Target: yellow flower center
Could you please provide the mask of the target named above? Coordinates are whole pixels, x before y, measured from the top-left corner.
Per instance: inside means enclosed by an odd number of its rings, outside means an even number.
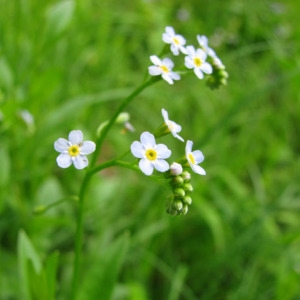
[[[173,38],[173,40],[174,44],[179,45],[180,45],[180,43],[178,39],[177,38]]]
[[[193,153],[189,153],[188,155],[188,159],[194,166],[195,163],[195,159],[193,155],[191,154]]]
[[[195,57],[197,58],[194,58],[194,63],[196,67],[200,67],[202,64],[202,62],[200,58],[199,57]]]
[[[77,145],[73,145],[69,147],[68,150],[69,155],[73,157],[78,156],[80,152],[80,147]]]
[[[169,73],[169,69],[164,65],[163,65],[160,67],[163,72],[165,73]]]
[[[147,159],[151,161],[152,161],[156,160],[157,156],[157,152],[153,149],[148,149],[145,154]]]
[[[169,130],[172,131],[173,131],[175,127],[174,126],[172,122],[168,121],[167,124]]]

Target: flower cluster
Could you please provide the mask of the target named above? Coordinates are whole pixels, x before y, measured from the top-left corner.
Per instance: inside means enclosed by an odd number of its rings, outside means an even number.
[[[208,46],[208,40],[206,36],[197,35],[197,39],[200,46],[196,48],[192,45],[185,46],[186,42],[185,38],[181,35],[175,33],[174,29],[170,26],[167,26],[162,36],[162,40],[167,44],[170,44],[170,49],[173,55],[177,56],[181,53],[185,55],[184,64],[187,69],[192,69],[197,77],[200,79],[207,77],[207,85],[212,88],[218,88],[219,86],[226,85],[227,83],[228,74],[223,64],[216,54],[214,50]],[[161,59],[155,55],[151,55],[150,59],[153,65],[148,67],[149,74],[152,76],[156,76],[161,75],[164,80],[173,85],[174,80],[180,80],[181,77],[179,73],[173,71],[174,63],[169,57]]]
[[[171,120],[169,120],[168,113],[165,109],[162,109],[162,114],[164,121],[163,125],[159,127],[155,134],[146,131],[141,134],[140,141],[135,141],[130,145],[132,155],[140,160],[138,164],[141,171],[148,176],[153,174],[154,170],[164,173],[168,181],[172,191],[172,195],[168,198],[167,205],[167,212],[173,215],[187,214],[188,206],[192,202],[190,194],[193,190],[190,180],[191,180],[191,174],[182,168],[189,167],[196,173],[202,175],[206,175],[205,170],[199,165],[204,159],[203,153],[199,150],[192,151],[193,141],[187,140],[185,148],[185,156],[170,165],[167,160],[171,157],[172,152],[165,144],[156,144],[155,137],[160,137],[170,132],[174,137],[183,142],[185,140],[178,134],[181,130],[181,126]]]

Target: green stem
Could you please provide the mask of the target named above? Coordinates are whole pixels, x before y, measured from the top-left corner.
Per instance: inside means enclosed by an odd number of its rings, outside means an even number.
[[[79,203],[77,219],[76,241],[75,244],[75,254],[72,284],[71,299],[74,300],[76,299],[77,292],[79,284],[79,279],[81,259],[82,254],[83,234],[83,221],[84,203],[84,199],[88,185],[92,176],[97,173],[107,168],[114,166],[118,166],[130,169],[135,171],[140,172],[140,169],[134,164],[118,160],[119,159],[114,159],[103,163],[88,171],[85,176],[83,181],[79,195]]]
[[[90,166],[93,167],[97,161],[103,142],[108,132],[111,128],[119,115],[129,103],[147,87],[156,82],[160,79],[159,78],[151,77],[149,80],[142,84],[138,87],[126,98],[123,101],[119,106],[118,108],[108,123],[102,130],[100,135],[96,143],[96,149],[94,153],[91,161]]]
[[[95,164],[99,155],[103,142],[109,130],[110,130],[118,116],[131,101],[146,88],[158,80],[157,78],[150,78],[149,80],[142,84],[138,87],[126,98],[122,102],[108,123],[103,129],[99,138],[96,143],[96,149],[93,156],[90,164],[91,168],[86,174],[83,180],[79,194],[79,199],[77,221],[76,235],[75,246],[75,257],[74,262],[72,284],[71,299],[75,300],[76,298],[79,282],[80,266],[82,253],[83,235],[83,224],[84,202],[86,192],[92,175],[106,168],[113,166],[119,166],[128,168],[139,171],[138,168],[133,166],[132,164],[116,160],[111,160],[99,165],[94,168],[92,168]]]

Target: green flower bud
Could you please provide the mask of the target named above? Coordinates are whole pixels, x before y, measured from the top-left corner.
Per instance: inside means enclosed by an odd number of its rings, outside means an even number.
[[[188,211],[188,206],[186,205],[184,205],[181,210],[181,214],[185,215]]]
[[[174,191],[174,193],[175,197],[180,198],[184,197],[185,196],[185,192],[184,189],[180,188],[176,188]]]
[[[183,199],[183,203],[187,205],[191,205],[192,203],[192,198],[189,196],[185,196]]]
[[[191,174],[187,171],[183,171],[182,176],[185,182],[189,182],[191,178]]]
[[[183,187],[184,191],[187,193],[191,193],[193,190],[193,186],[189,183],[185,183]]]
[[[172,178],[170,184],[171,182],[171,184],[173,187],[180,186],[183,184],[184,180],[181,176],[176,176]]]
[[[175,200],[173,204],[173,207],[178,211],[180,211],[183,207],[183,205],[181,201],[179,200]]]

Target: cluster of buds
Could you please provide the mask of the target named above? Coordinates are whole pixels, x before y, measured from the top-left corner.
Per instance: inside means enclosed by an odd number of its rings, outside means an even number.
[[[188,211],[188,206],[192,204],[192,199],[190,195],[193,191],[193,187],[191,183],[191,174],[187,171],[183,171],[182,167],[179,163],[174,163],[170,166],[170,170],[166,174],[167,178],[169,179],[169,183],[172,191],[172,194],[168,198],[166,204],[166,210],[168,214],[175,215],[185,215]]]
[[[212,89],[216,89],[220,87],[220,86],[224,86],[227,85],[227,80],[229,76],[224,65],[223,64],[220,59],[216,58],[213,58],[211,62],[211,64],[213,69],[213,73],[212,74],[207,76],[206,81],[207,86],[208,86]]]

